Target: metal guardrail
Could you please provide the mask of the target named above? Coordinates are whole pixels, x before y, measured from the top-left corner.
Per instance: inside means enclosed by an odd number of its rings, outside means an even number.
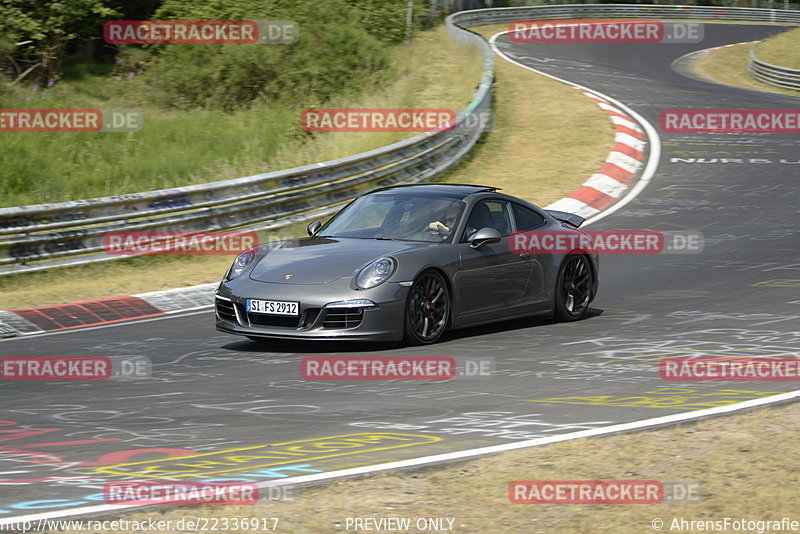
[[[748,70],[751,76],[757,80],[767,84],[791,90],[800,91],[800,70],[774,65],[758,59],[756,52],[756,46],[751,51],[748,64]]]
[[[716,6],[617,4],[616,4],[574,4],[570,5],[552,5],[483,9],[469,11],[453,14],[454,20],[461,27],[492,23],[509,22],[515,20],[582,18],[642,18],[688,20],[710,20],[800,24],[800,11],[754,8],[743,8]]]
[[[369,189],[391,184],[421,181],[442,173],[463,157],[485,129],[487,121],[481,116],[490,112],[494,64],[490,47],[482,37],[466,29],[470,26],[521,19],[606,18],[641,18],[746,21],[800,24],[800,12],[765,9],[696,6],[670,6],[615,4],[576,4],[483,9],[455,13],[446,19],[447,28],[454,40],[476,45],[483,55],[483,75],[469,106],[457,116],[454,129],[427,133],[382,148],[341,159],[248,177],[172,189],[85,200],[0,209],[0,275],[115,259],[121,257],[102,253],[103,234],[120,229],[189,232],[244,228],[255,229],[279,226],[331,212],[335,206]]]

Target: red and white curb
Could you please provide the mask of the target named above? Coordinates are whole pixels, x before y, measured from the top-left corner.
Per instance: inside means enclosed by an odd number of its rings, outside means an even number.
[[[76,328],[99,327],[130,320],[154,318],[177,313],[205,309],[213,305],[214,290],[218,283],[209,283],[189,287],[144,293],[136,295],[94,300],[46,307],[9,310],[0,310],[0,337],[9,337],[71,330]]]
[[[603,165],[578,189],[568,196],[551,204],[546,208],[574,213],[585,218],[594,216],[618,200],[629,189],[644,165],[647,142],[645,134],[636,121],[623,111],[606,100],[585,89],[578,89],[598,104],[600,108],[607,112],[616,130],[612,150]]]

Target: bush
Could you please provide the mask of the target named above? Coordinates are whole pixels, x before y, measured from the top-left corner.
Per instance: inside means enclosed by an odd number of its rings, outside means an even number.
[[[371,35],[382,41],[390,43],[399,43],[405,39],[407,32],[407,0],[345,0],[359,11],[361,23]],[[413,12],[413,21],[416,26],[421,19],[421,14],[426,7],[427,3],[417,0]]]
[[[342,0],[308,0],[274,1],[262,8],[248,0],[214,0],[204,3],[196,3],[192,0],[167,0],[153,16],[155,20],[293,20],[300,26],[299,41],[290,45],[166,45],[148,47],[153,56],[145,74],[145,80],[158,91],[154,96],[164,105],[187,109],[197,107],[231,109],[247,106],[256,99],[275,101],[290,95],[293,103],[324,102],[329,97],[358,88],[365,80],[379,75],[388,65],[389,45],[368,31],[362,23],[362,12]]]

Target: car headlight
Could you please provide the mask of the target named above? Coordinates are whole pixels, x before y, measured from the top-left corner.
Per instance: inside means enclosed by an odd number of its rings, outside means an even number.
[[[227,280],[231,280],[239,276],[243,272],[245,271],[248,266],[255,258],[257,247],[254,247],[241,253],[236,257],[231,266],[226,277]]]
[[[356,277],[355,281],[357,286],[362,289],[369,289],[378,286],[387,280],[396,270],[397,264],[393,258],[387,257],[375,260],[363,268]]]

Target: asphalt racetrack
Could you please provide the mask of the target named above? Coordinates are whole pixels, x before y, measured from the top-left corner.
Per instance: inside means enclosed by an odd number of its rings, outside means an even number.
[[[734,403],[796,389],[794,382],[670,382],[660,379],[657,362],[667,356],[800,356],[800,239],[797,221],[800,200],[800,141],[789,134],[661,134],[661,161],[651,183],[635,200],[589,228],[701,231],[705,238],[702,254],[601,256],[600,291],[587,319],[570,325],[528,320],[453,332],[435,346],[395,348],[355,344],[279,342],[260,344],[214,331],[212,310],[115,325],[0,341],[0,356],[146,356],[152,363],[152,377],[135,381],[0,381],[0,520],[45,512],[62,512],[101,504],[104,482],[141,478],[143,466],[165,478],[176,474],[167,458],[301,441],[308,447],[328,442],[321,453],[244,465],[234,476],[270,480],[531,439]],[[773,26],[709,24],[702,44],[511,44],[504,35],[496,45],[516,61],[617,98],[657,127],[660,110],[675,108],[799,108],[799,99],[706,83],[675,72],[670,64],[691,51],[731,43],[761,39],[785,29]],[[495,370],[490,377],[461,377],[445,382],[305,382],[299,373],[302,356],[331,354],[451,356],[461,364],[492,359]],[[336,436],[366,435],[359,448],[336,447]],[[232,477],[220,466],[188,480]]]

